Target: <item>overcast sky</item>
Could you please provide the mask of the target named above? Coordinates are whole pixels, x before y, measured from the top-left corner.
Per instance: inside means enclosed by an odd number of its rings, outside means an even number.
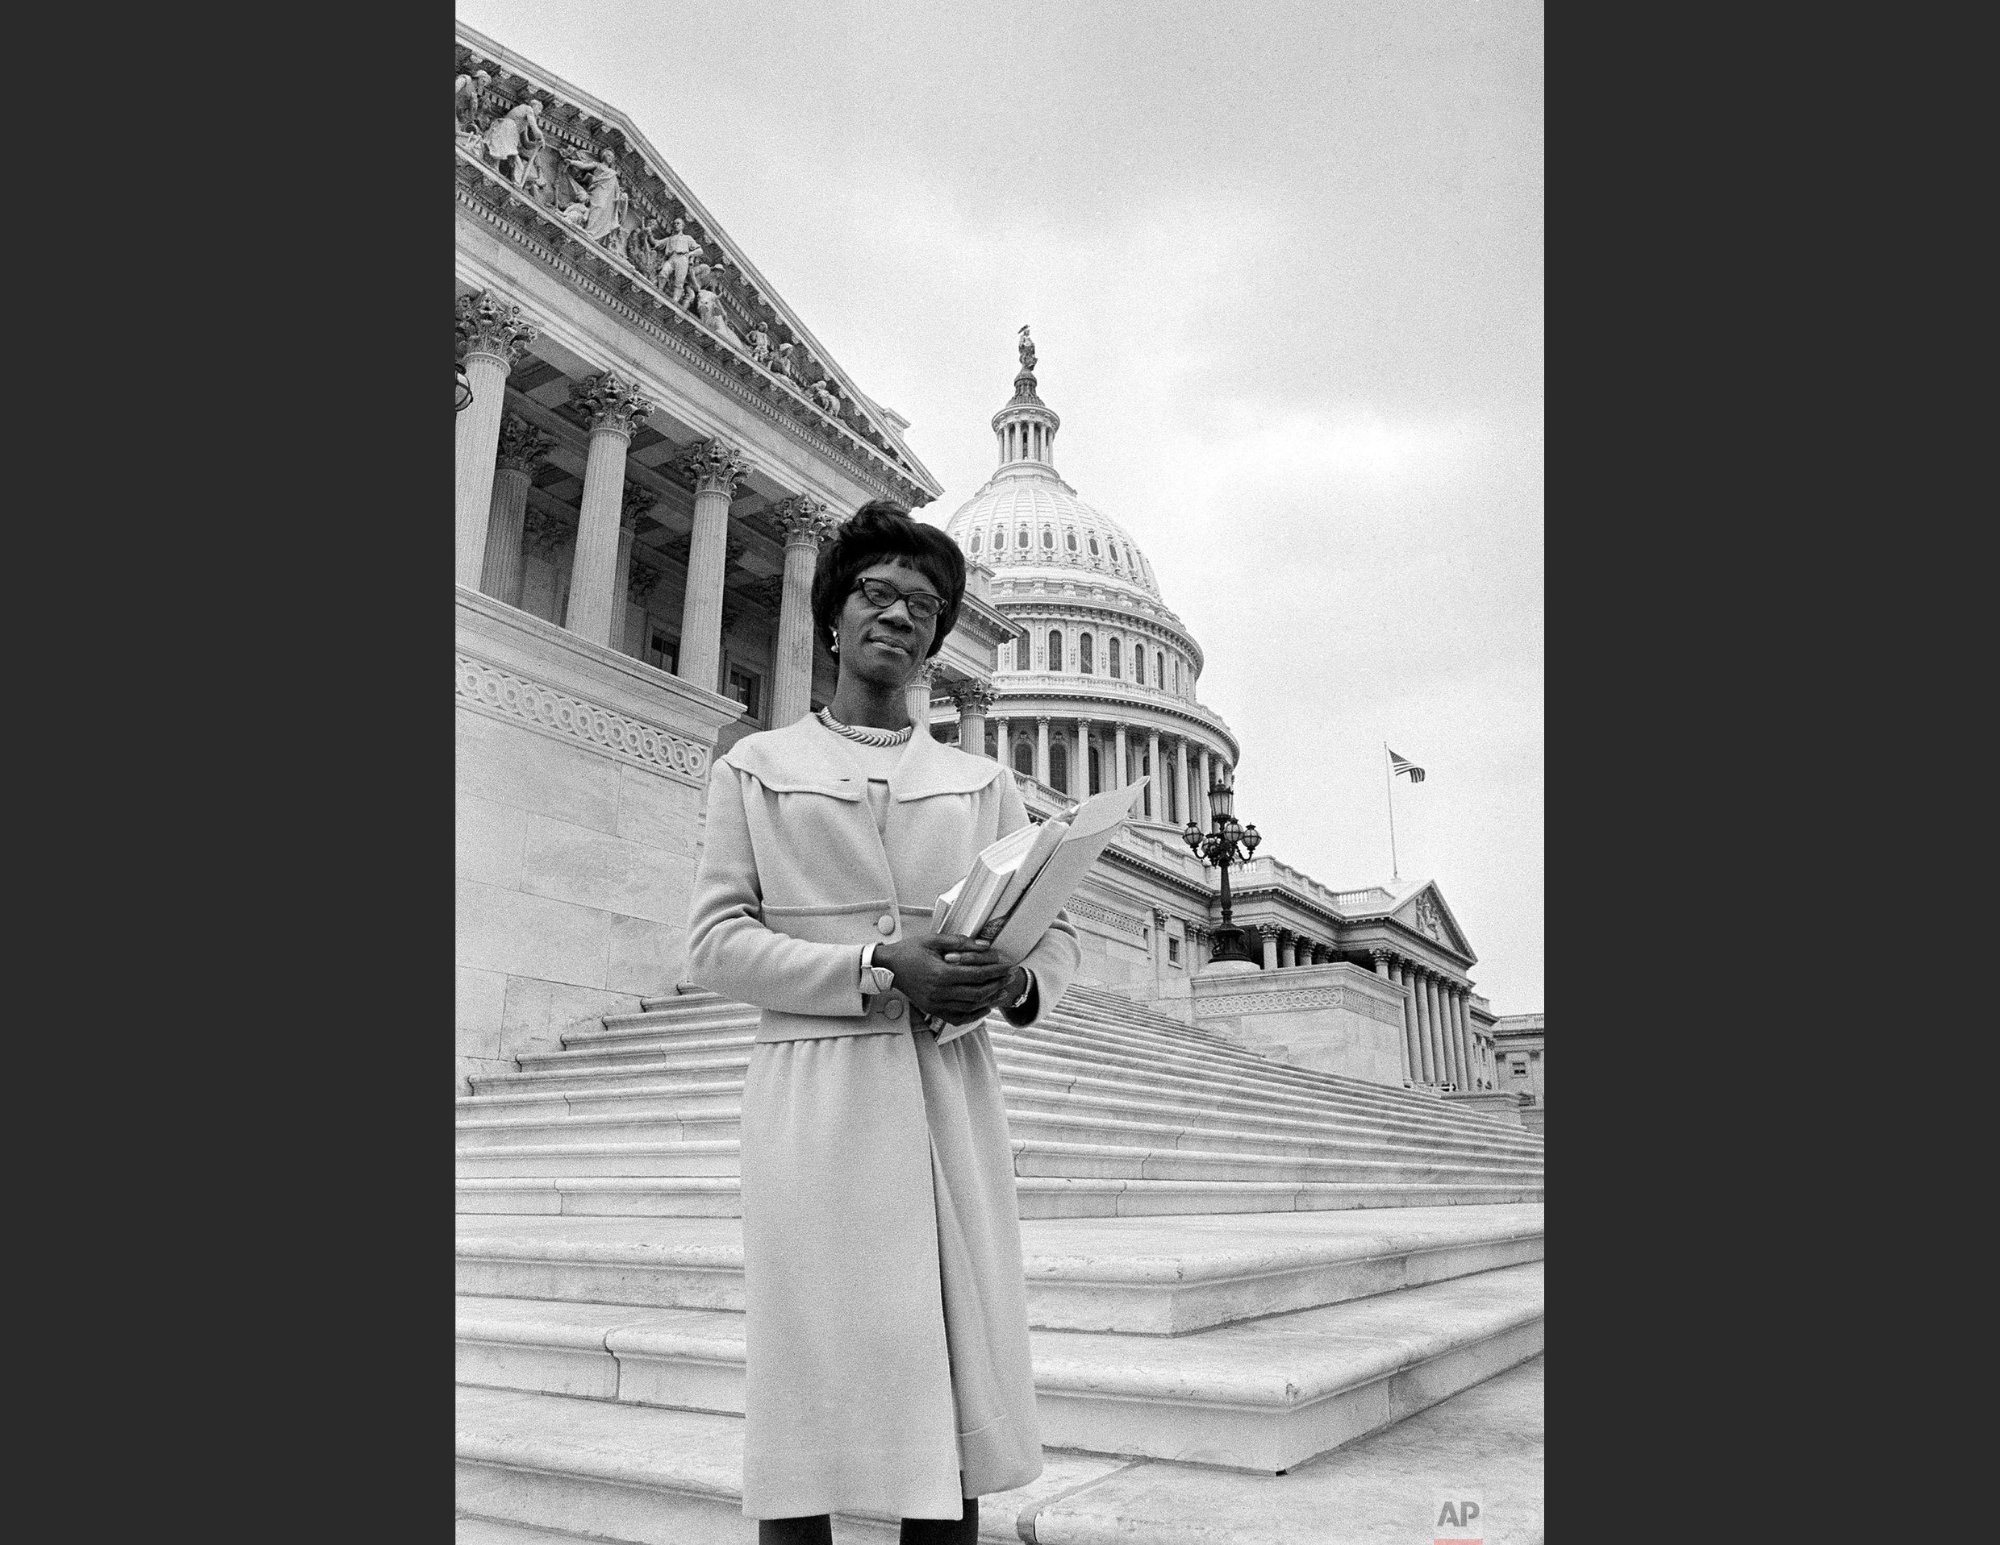
[[[1477,952],[1474,983],[1502,1014],[1543,1010],[1542,411],[1542,6],[1510,0],[1193,4],[1183,0],[865,0],[715,0],[698,7],[643,0],[458,0],[462,20],[627,114],[864,392],[910,419],[909,444],[947,491],[919,514],[942,525],[994,469],[990,417],[1011,395],[1016,327],[1032,324],[1041,397],[1063,418],[1054,461],[1068,483],[1131,531],[1207,656],[1198,694],[1239,736],[1238,813],[1266,834],[1264,850],[1338,888],[1390,878],[1383,741],[1429,772],[1421,787],[1396,780],[1396,843],[1403,877],[1434,877]]]

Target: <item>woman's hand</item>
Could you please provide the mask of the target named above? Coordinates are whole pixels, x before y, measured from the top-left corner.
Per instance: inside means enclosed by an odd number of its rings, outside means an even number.
[[[921,1010],[953,1024],[963,1024],[1018,996],[1023,983],[1016,977],[1021,968],[1005,966],[990,944],[1002,924],[989,922],[978,937],[934,935],[877,946],[874,959],[895,973],[895,986]]]

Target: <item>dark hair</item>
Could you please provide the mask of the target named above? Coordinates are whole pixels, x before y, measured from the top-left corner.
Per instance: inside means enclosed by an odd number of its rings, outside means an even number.
[[[926,658],[935,657],[958,619],[966,584],[966,562],[955,541],[941,529],[914,521],[905,508],[886,499],[866,503],[838,528],[835,538],[819,555],[812,592],[812,611],[817,639],[830,650],[837,639],[840,613],[860,574],[873,564],[894,559],[903,559],[929,579],[944,601]]]

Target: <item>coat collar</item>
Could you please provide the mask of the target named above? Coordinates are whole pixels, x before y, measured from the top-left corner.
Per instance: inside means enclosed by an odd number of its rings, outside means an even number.
[[[813,791],[848,800],[862,800],[863,792],[829,755],[831,732],[809,715],[781,729],[751,735],[736,744],[721,760],[779,792]],[[901,802],[948,794],[976,793],[998,778],[1002,770],[998,762],[936,742],[921,726],[906,745],[889,781],[892,800]]]

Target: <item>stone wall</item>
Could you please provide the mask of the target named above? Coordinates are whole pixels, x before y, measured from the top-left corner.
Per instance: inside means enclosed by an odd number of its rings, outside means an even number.
[[[1402,1000],[1394,987],[1372,973],[1348,963],[1194,977],[1192,1003],[1195,1025],[1223,1034],[1263,1056],[1301,1066],[1401,1087],[1406,1079]]]
[[[457,601],[456,816],[456,1076],[462,1093],[467,1074],[511,1071],[521,1051],[556,1049],[565,1030],[592,1026],[600,1015],[637,1010],[641,998],[671,992],[685,961],[684,936],[712,748],[719,728],[733,718],[735,706],[518,610],[460,588]]]

